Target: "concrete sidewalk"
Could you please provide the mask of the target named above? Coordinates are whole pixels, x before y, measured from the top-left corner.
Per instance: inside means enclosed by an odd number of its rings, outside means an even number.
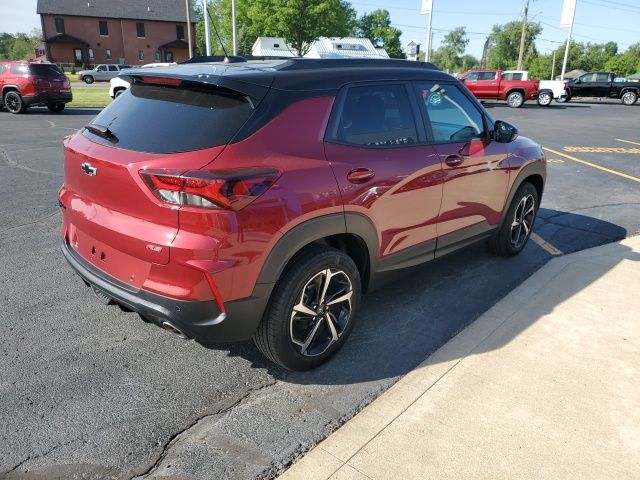
[[[471,479],[640,479],[640,236],[622,241],[554,259],[493,307],[285,472],[280,479]]]

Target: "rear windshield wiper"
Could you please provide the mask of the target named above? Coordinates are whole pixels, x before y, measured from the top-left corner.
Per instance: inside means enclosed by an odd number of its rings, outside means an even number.
[[[101,125],[95,124],[87,124],[84,128],[90,132],[113,143],[117,143],[118,139],[116,135],[107,127]]]

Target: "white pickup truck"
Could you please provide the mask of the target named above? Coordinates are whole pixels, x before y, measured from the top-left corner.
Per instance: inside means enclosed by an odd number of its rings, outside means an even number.
[[[567,101],[569,97],[567,90],[567,81],[559,80],[540,80],[537,101],[540,106],[549,106],[554,98],[558,102],[563,103]],[[513,70],[503,71],[503,79],[510,80],[528,80],[528,71]]]

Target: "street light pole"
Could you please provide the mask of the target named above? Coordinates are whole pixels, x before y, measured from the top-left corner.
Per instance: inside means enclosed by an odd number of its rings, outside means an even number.
[[[577,0],[573,0],[573,2],[570,0],[565,0],[565,2],[569,1],[569,6],[572,6],[571,19],[565,50],[563,63],[562,68],[561,76],[561,80],[564,80],[567,65],[570,46],[575,16],[575,13]]]
[[[185,0],[186,9],[187,31],[188,40],[189,58],[192,58],[193,56],[192,33],[191,35],[191,15],[190,0]]]
[[[236,23],[236,11],[235,0],[232,0],[232,37],[233,51],[233,55],[236,56],[237,54],[237,44]]]
[[[208,0],[203,0],[204,6],[204,19],[205,33],[206,55],[209,56],[211,55],[210,31],[209,21],[208,8]]]
[[[427,37],[427,42],[425,54],[425,61],[428,62],[430,61],[431,46],[432,40],[432,25],[433,9],[429,14],[429,19]]]

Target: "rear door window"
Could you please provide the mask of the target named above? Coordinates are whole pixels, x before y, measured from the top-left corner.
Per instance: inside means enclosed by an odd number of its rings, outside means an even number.
[[[472,101],[453,84],[441,84],[430,82],[416,83],[416,89],[425,106],[433,137],[434,143],[465,142],[475,139],[479,139],[485,136],[484,118],[480,111],[473,105]]]
[[[372,147],[380,147],[397,146],[416,143],[418,139],[416,122],[405,84],[385,84],[378,85],[350,87],[347,92],[334,135],[334,139],[340,142],[354,145]]]
[[[194,88],[190,89],[156,85],[132,84],[130,88],[100,113],[91,123],[103,127],[107,127],[112,136],[107,139],[85,130],[84,135],[98,142],[130,150],[153,153],[172,153],[197,150],[227,144],[252,114],[252,108],[244,97],[216,89]]]
[[[62,71],[58,66],[51,64],[30,64],[29,69],[30,73],[35,75],[42,76],[59,76],[64,75]]]

